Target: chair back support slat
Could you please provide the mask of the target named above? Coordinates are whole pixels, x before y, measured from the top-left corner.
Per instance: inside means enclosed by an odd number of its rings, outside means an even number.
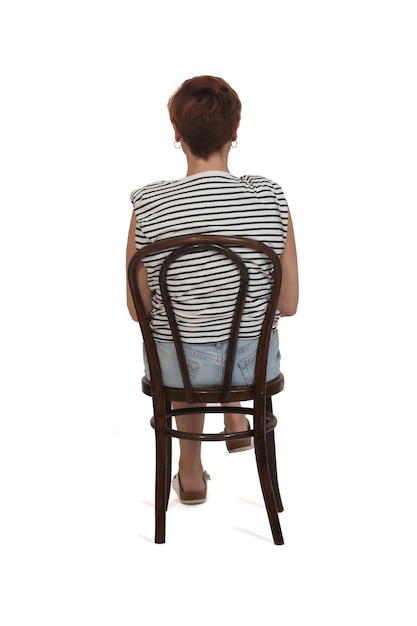
[[[205,251],[215,251],[232,260],[240,273],[239,290],[235,305],[231,326],[222,391],[222,401],[227,402],[230,398],[234,359],[241,320],[244,308],[249,281],[248,271],[245,265],[238,255],[226,247],[219,244],[189,244],[176,249],[165,259],[161,267],[159,280],[162,297],[169,322],[175,346],[188,403],[194,402],[192,387],[181,338],[169,291],[167,277],[170,266],[178,258],[187,254]]]

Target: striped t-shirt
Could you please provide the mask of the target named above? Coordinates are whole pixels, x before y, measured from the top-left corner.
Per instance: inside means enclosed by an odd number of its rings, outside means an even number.
[[[217,171],[208,171],[176,180],[154,182],[132,192],[131,199],[137,222],[135,240],[137,250],[149,243],[174,236],[198,234],[211,234],[241,236],[259,240],[273,248],[279,257],[284,248],[288,222],[288,206],[281,187],[276,183],[261,176],[234,176],[229,173]],[[233,262],[211,251],[188,255],[176,260],[168,276],[168,285],[175,312],[179,318],[179,328],[183,341],[190,343],[209,343],[228,339],[238,285],[238,274]],[[267,303],[267,295],[271,281],[271,263],[259,252],[236,248],[247,264],[250,280],[239,336],[243,338],[253,338],[259,335]],[[154,337],[159,340],[171,341],[172,337],[161,297],[158,280],[161,265],[168,252],[161,252],[143,260],[147,269],[149,286],[153,293],[153,307],[151,325]]]

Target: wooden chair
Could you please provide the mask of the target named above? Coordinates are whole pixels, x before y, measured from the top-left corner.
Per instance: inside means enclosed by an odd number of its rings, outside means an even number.
[[[266,372],[269,341],[277,305],[281,282],[281,267],[279,259],[273,250],[259,241],[240,237],[209,235],[193,235],[169,238],[145,246],[132,257],[128,269],[128,280],[139,321],[149,364],[150,379],[142,378],[142,392],[152,398],[154,414],[150,423],[155,430],[156,448],[155,520],[155,543],[165,543],[166,512],[171,488],[171,464],[172,438],[206,441],[223,441],[253,437],[258,474],[274,543],[284,544],[278,515],[283,509],[277,477],[274,432],[277,420],[272,410],[272,396],[284,389],[284,378],[282,374],[270,382],[266,382]],[[231,326],[228,352],[223,385],[215,388],[192,388],[179,333],[167,286],[166,278],[171,263],[180,256],[191,252],[215,250],[234,262],[240,273],[240,290],[236,301],[234,317]],[[254,385],[235,387],[231,385],[234,356],[249,278],[245,264],[235,251],[236,247],[260,252],[266,255],[272,263],[274,279],[259,341],[256,364]],[[136,279],[137,264],[147,256],[166,250],[170,251],[163,264],[160,273],[160,285],[178,357],[184,385],[182,389],[164,387],[155,344]],[[222,407],[221,402],[250,401],[251,405],[232,409],[253,418],[253,429],[238,433],[209,433],[195,434],[176,430],[172,426],[172,417],[179,414],[222,414],[230,412],[230,408]],[[173,401],[204,404],[199,408],[173,410],[171,405]]]

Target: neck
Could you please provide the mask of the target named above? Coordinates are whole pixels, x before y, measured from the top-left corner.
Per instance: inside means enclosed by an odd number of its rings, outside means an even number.
[[[187,176],[208,171],[218,171],[229,172],[228,165],[228,149],[209,156],[208,159],[204,159],[194,156],[190,152],[186,153],[188,166],[187,171]]]

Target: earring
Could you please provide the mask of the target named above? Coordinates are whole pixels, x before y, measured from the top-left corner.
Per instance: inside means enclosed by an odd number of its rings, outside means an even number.
[[[174,141],[174,143],[173,144],[175,149],[180,149],[181,147],[181,142]]]
[[[238,142],[239,141],[235,140],[231,142],[231,148],[236,148],[238,143]]]

